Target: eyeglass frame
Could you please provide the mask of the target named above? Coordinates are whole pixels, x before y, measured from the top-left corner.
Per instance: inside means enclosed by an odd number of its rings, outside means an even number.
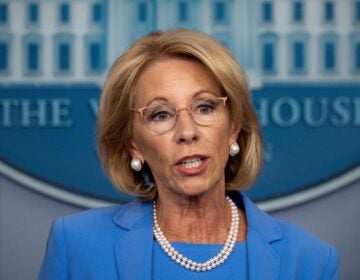
[[[193,103],[190,106],[176,109],[177,108],[172,108],[175,109],[175,114],[176,116],[174,124],[170,129],[164,132],[164,133],[171,130],[175,125],[177,121],[179,114],[180,111],[183,110],[187,110],[192,120],[197,124],[201,126],[206,126],[200,124],[195,121],[190,110]],[[151,106],[144,106],[146,107],[134,108],[130,108],[131,111],[136,111],[134,112],[140,113],[140,115],[145,126],[149,129],[153,131],[155,131],[151,129],[147,127],[149,126],[146,125],[144,117],[143,112],[145,109],[151,108]],[[226,101],[228,100],[228,96],[224,96],[226,97],[217,97],[213,99],[220,100],[223,102],[224,108],[226,105]],[[170,105],[169,107],[171,108]]]

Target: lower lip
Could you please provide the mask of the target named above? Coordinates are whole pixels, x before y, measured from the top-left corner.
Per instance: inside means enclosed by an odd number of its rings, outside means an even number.
[[[198,175],[202,173],[206,168],[208,164],[208,159],[204,159],[200,161],[202,162],[201,163],[198,167],[190,168],[186,168],[184,165],[180,164],[176,165],[177,170],[178,170],[184,174],[187,175]]]

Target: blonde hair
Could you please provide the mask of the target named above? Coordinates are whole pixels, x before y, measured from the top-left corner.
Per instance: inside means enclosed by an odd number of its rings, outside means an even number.
[[[211,72],[228,98],[231,117],[234,122],[241,127],[237,141],[240,147],[240,153],[234,157],[229,157],[225,170],[226,190],[243,189],[249,186],[256,178],[262,165],[262,147],[258,121],[257,117],[252,107],[249,96],[249,90],[245,74],[235,59],[225,47],[206,34],[184,29],[173,29],[175,30],[153,32],[139,39],[122,55],[115,61],[109,72],[101,94],[98,122],[98,146],[100,159],[104,170],[114,185],[122,192],[146,199],[153,199],[156,194],[156,189],[149,186],[147,178],[152,177],[150,170],[146,163],[142,172],[134,172],[130,167],[131,158],[128,149],[132,134],[133,114],[129,109],[133,106],[134,89],[139,77],[146,67],[155,61],[165,57],[186,57],[199,62]]]

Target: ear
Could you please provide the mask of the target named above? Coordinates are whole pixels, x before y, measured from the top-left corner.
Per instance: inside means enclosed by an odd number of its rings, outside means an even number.
[[[131,157],[139,159],[143,164],[144,162],[144,157],[139,148],[139,147],[133,139],[130,140],[127,146],[127,148],[129,153]]]
[[[238,141],[237,140],[239,134],[241,130],[241,128],[240,124],[236,122],[232,122],[231,127],[229,142],[229,146],[230,145]]]

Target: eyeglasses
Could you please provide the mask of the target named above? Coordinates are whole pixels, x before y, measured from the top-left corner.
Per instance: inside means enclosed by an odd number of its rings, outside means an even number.
[[[210,126],[219,120],[224,112],[225,107],[228,97],[218,97],[214,98],[210,97],[208,98],[200,99],[195,101],[188,107],[176,109],[165,104],[151,106],[139,108],[132,108],[131,110],[139,113],[141,116],[146,127],[151,130],[159,134],[164,133],[171,130],[175,125],[177,121],[179,114],[181,110],[187,110],[189,114],[194,122],[201,126]]]

